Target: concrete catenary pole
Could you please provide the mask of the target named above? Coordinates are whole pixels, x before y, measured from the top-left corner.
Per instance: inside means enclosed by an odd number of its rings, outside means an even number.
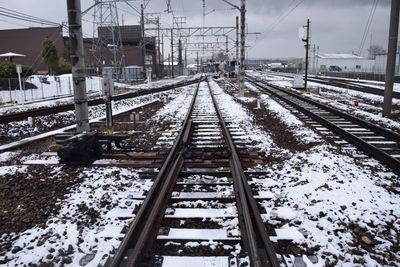
[[[389,30],[388,48],[387,61],[385,81],[385,87],[383,109],[383,116],[387,117],[391,115],[392,106],[393,90],[394,77],[395,71],[396,57],[398,37],[399,20],[399,16],[400,0],[392,0],[391,5],[390,25]]]
[[[85,75],[84,52],[82,32],[81,7],[81,3],[80,0],[67,0],[67,4],[69,28],[70,51],[71,55],[72,73],[74,96],[75,110],[76,122],[77,126],[76,131],[79,133],[89,131],[88,108]]]
[[[157,17],[157,33],[158,45],[157,49],[158,55],[158,65],[157,70],[158,68],[157,75],[157,76],[159,79],[162,78],[161,73],[161,47],[160,30],[160,19],[161,18]]]
[[[144,15],[144,7],[142,3],[141,5],[141,17],[140,21],[141,25],[140,27],[141,31],[142,45],[142,56],[143,72],[145,75],[146,71],[146,47],[145,32]]]
[[[199,63],[200,65],[199,60],[199,54],[197,51],[196,55],[197,53],[196,57],[197,55],[197,73],[199,73],[200,72]]]
[[[246,4],[246,0],[241,0],[240,15],[241,19],[240,20],[240,60],[239,81],[239,94],[241,97],[244,96],[244,86],[245,66],[244,67],[245,59],[245,24]]]
[[[306,28],[307,28],[306,45],[306,53],[305,70],[305,75],[304,90],[307,90],[308,74],[309,56],[309,49],[310,41],[309,43],[310,37],[310,21],[311,20],[307,19],[307,23]]]
[[[238,62],[239,58],[239,18],[240,17],[236,16],[236,59]]]
[[[170,59],[171,67],[171,77],[174,78],[174,48],[173,33],[173,29],[171,29],[171,61]]]

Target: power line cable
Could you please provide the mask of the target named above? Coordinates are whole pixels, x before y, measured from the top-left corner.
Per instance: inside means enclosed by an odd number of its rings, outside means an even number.
[[[16,19],[40,24],[56,26],[60,25],[60,23],[55,22],[47,20],[19,12],[17,11],[2,7],[0,7],[0,15],[5,16]]]
[[[282,22],[296,9],[306,0],[300,0],[295,6],[291,7],[295,0],[293,0],[285,10],[285,11],[281,13],[281,14],[267,29],[263,34],[264,36],[258,40],[258,42],[264,40],[269,33],[271,32]],[[250,47],[248,50],[248,52],[252,50],[257,44],[257,40],[256,39],[254,46]]]
[[[360,56],[364,47],[368,34],[370,30],[371,25],[376,11],[379,0],[373,0],[373,4],[372,4],[368,19],[366,24],[364,30],[360,45],[358,51],[358,55]]]

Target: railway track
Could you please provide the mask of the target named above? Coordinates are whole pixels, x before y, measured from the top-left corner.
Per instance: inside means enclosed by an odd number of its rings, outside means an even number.
[[[313,100],[304,97],[300,94],[274,85],[266,84],[259,80],[247,76],[247,80],[261,90],[281,103],[302,119],[315,127],[324,135],[338,139],[335,143],[349,143],[362,150],[372,157],[380,161],[396,171],[400,172],[400,135],[384,128],[371,123],[335,109],[331,107]]]
[[[356,84],[355,82],[339,79],[327,77],[323,78],[317,77],[312,77],[308,78],[309,81],[327,85],[334,86],[342,88],[361,92],[366,93],[377,95],[384,96],[384,90],[382,89],[376,88],[366,85],[360,84]],[[393,92],[393,97],[396,98],[400,99],[400,92]]]
[[[345,89],[371,94],[375,95],[384,96],[384,91],[385,90],[366,85],[366,82],[362,81],[358,82],[359,81],[351,81],[337,78],[329,77],[323,77],[309,76],[308,81],[317,83],[325,85],[333,86]],[[288,78],[293,78],[293,75],[283,74],[275,74],[274,72],[274,75],[281,76]],[[400,99],[400,92],[393,91],[393,97],[396,98]]]
[[[66,104],[52,107],[44,107],[33,110],[26,111],[10,114],[4,114],[0,116],[0,123],[4,124],[10,122],[23,120],[29,117],[33,117],[44,116],[72,110],[74,110],[74,104]],[[198,83],[197,79],[194,80],[181,82],[171,85],[164,86],[159,88],[155,88],[147,90],[142,90],[113,96],[112,99],[114,101],[132,98],[146,95],[161,92],[170,90],[176,88],[186,86],[193,84]],[[88,106],[94,106],[104,104],[104,98],[96,98],[88,101]]]
[[[115,254],[107,260],[105,266],[177,266],[181,263],[206,266],[279,266],[279,262],[260,214],[257,204],[242,166],[251,164],[251,159],[242,142],[239,129],[230,125],[229,118],[224,118],[214,98],[212,89],[203,85],[197,88],[182,128],[178,136],[146,197]]]

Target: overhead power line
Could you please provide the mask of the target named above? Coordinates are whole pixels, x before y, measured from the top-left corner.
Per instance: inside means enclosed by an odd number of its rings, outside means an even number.
[[[296,9],[306,0],[300,0],[296,5],[295,2],[297,0],[293,0],[287,7],[287,8],[283,10],[273,22],[268,26],[266,30],[262,33],[264,36],[258,40],[259,41],[261,41],[265,39],[267,35],[271,32],[282,22]],[[247,51],[250,51],[256,46],[257,42],[257,40],[256,40],[255,44]]]
[[[59,23],[47,20],[37,17],[33,16],[20,12],[6,8],[2,7],[0,7],[0,16],[2,16],[18,20],[34,23],[45,25],[54,26],[63,26]]]
[[[376,11],[379,0],[373,0],[373,2],[369,16],[366,24],[364,30],[360,45],[359,47],[358,54],[360,56],[364,47],[368,34],[370,30],[371,25],[374,17],[375,11]]]

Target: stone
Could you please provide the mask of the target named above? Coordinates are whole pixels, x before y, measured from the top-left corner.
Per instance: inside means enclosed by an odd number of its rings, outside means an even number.
[[[371,245],[373,243],[371,239],[370,238],[366,236],[362,236],[361,238],[362,242],[363,242],[368,245]]]
[[[11,252],[14,254],[15,254],[22,250],[22,248],[18,246],[15,246],[12,250]]]
[[[86,266],[88,264],[94,259],[95,255],[96,254],[86,254],[86,255],[82,257],[79,261],[79,265],[82,266]]]
[[[68,247],[66,252],[69,256],[70,255],[74,253],[74,249],[72,245],[68,245]]]
[[[72,261],[71,257],[67,257],[69,256],[65,257],[64,257],[62,261],[64,264],[71,264],[72,262]]]

